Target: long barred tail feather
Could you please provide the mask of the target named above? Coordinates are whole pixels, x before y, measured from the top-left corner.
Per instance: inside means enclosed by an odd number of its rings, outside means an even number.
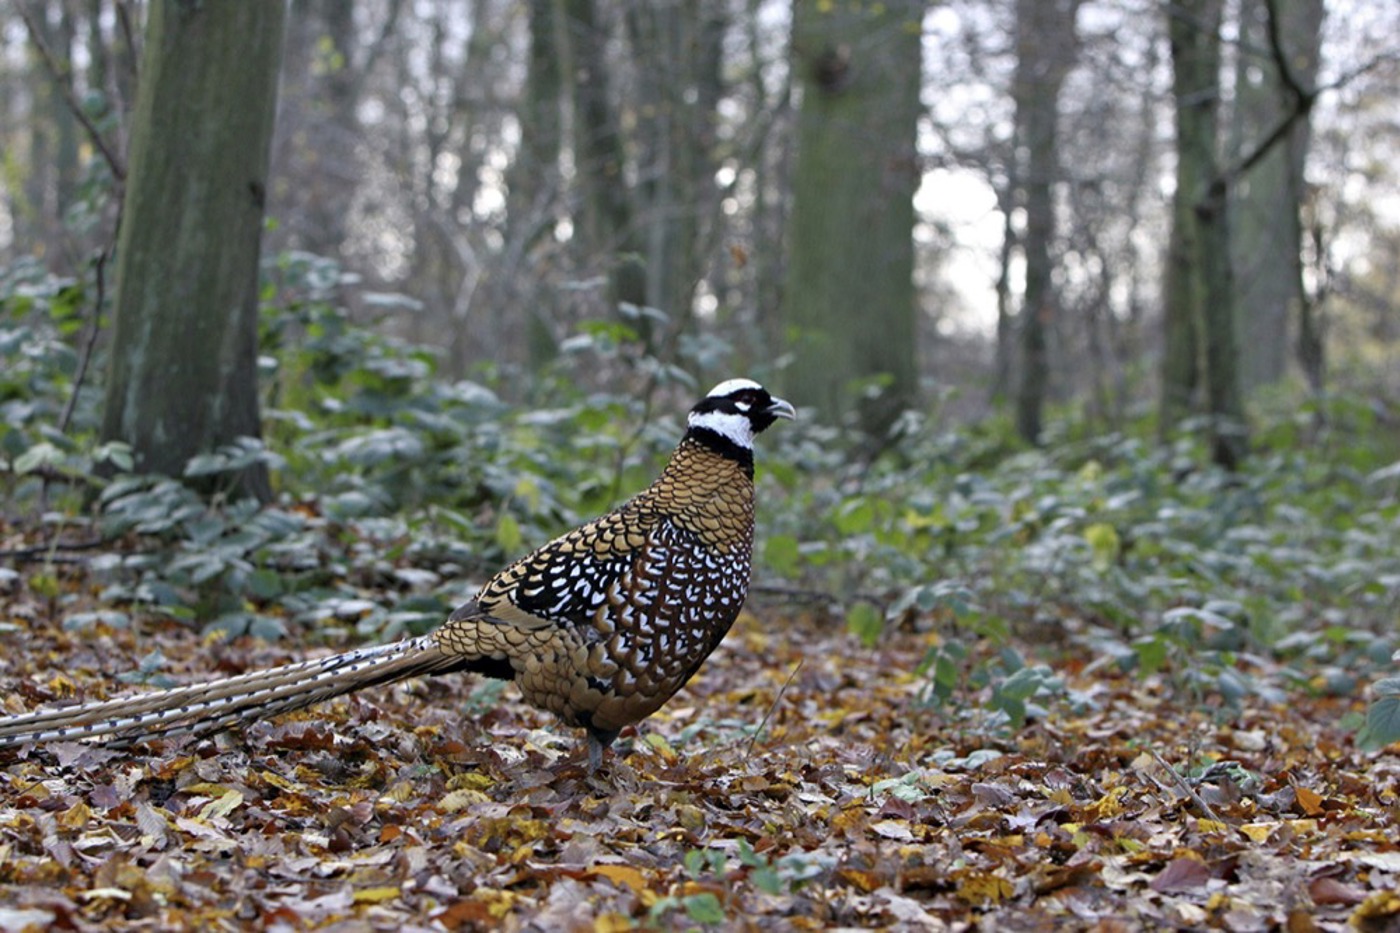
[[[29,743],[104,738],[104,744],[119,746],[157,735],[206,734],[239,724],[302,708],[358,689],[461,666],[460,659],[445,653],[430,635],[383,645],[360,648],[334,655],[204,683],[159,690],[137,696],[45,710],[0,719],[0,751]]]

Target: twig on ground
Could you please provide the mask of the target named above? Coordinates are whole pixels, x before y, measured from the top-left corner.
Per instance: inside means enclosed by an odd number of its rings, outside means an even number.
[[[1219,817],[1198,793],[1173,766],[1166,761],[1155,749],[1148,749],[1153,758],[1174,778],[1179,787],[1196,805],[1207,819],[1217,822],[1222,822]]]
[[[799,659],[795,665],[764,716],[751,736],[745,751],[745,757],[751,755],[759,735],[761,734],[783,696],[802,666],[802,659]]]

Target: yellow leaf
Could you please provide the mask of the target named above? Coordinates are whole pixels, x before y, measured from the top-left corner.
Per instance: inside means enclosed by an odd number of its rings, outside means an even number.
[[[831,830],[837,833],[850,831],[862,825],[868,820],[868,815],[862,807],[848,807],[835,815],[831,821]]]
[[[510,512],[502,512],[498,520],[495,532],[496,541],[506,554],[514,554],[520,547],[523,541],[523,535],[519,523]]]
[[[839,871],[840,877],[854,886],[864,893],[868,893],[878,889],[884,885],[884,881],[872,871],[852,868],[844,868]]]
[[[75,682],[65,675],[59,674],[49,680],[47,685],[50,690],[62,696],[71,696],[77,692],[77,686]]]
[[[1227,832],[1229,827],[1224,823],[1219,821],[1203,818],[1197,819],[1197,828],[1199,832],[1206,833],[1222,833]]]
[[[664,736],[654,732],[648,732],[644,738],[647,744],[662,755],[668,762],[673,761],[677,758],[677,753]]]
[[[534,478],[526,476],[518,480],[514,492],[515,497],[523,499],[531,513],[538,512],[540,507],[541,491],[539,484]]]
[[[494,919],[499,920],[509,913],[516,901],[516,895],[509,891],[486,888],[478,888],[471,898],[485,905],[488,913]]]
[[[594,933],[621,933],[632,930],[634,926],[630,917],[616,912],[607,912],[597,917],[594,922]]]
[[[1127,786],[1121,785],[1116,787],[1097,801],[1084,807],[1084,822],[1101,822],[1120,815],[1122,811],[1121,799],[1127,791]]]
[[[398,886],[381,886],[379,887],[370,887],[357,890],[353,893],[353,902],[359,904],[374,904],[397,899],[400,895],[401,891]]]
[[[244,799],[242,793],[236,790],[229,790],[228,792],[206,804],[200,811],[197,818],[202,821],[210,821],[224,817],[241,805]]]
[[[606,878],[615,883],[626,886],[635,892],[641,892],[647,890],[649,886],[645,876],[641,871],[631,866],[619,864],[595,864],[588,869],[593,874]]]
[[[1241,832],[1254,842],[1263,844],[1281,824],[1274,822],[1260,822],[1262,823],[1244,824],[1239,827]]]
[[[447,783],[448,790],[459,790],[466,789],[484,791],[495,783],[491,777],[483,773],[472,771],[454,775]]]
[[[400,781],[394,785],[381,797],[381,801],[397,803],[403,803],[413,798],[415,794],[415,789],[413,784],[408,781]]]
[[[264,770],[260,772],[260,777],[266,782],[279,790],[286,792],[295,792],[301,790],[302,786],[275,773],[269,770]]]
[[[81,830],[87,825],[91,817],[91,810],[85,802],[79,800],[59,816],[57,822],[62,828],[70,830]]]
[[[1320,815],[1323,811],[1323,797],[1309,788],[1301,786],[1295,786],[1294,790],[1298,804],[1306,815],[1312,817]]]
[[[1014,896],[1014,888],[1010,881],[996,874],[972,869],[965,869],[953,873],[953,877],[957,883],[956,896],[965,902],[974,905],[985,905],[998,903]]]
[[[1382,929],[1392,929],[1391,924],[1400,918],[1400,891],[1380,891],[1367,898],[1353,913],[1350,918],[1351,925],[1361,930]]]
[[[438,802],[437,809],[445,813],[454,813],[465,809],[473,804],[487,802],[490,798],[479,790],[465,789],[459,789],[448,793]]]
[[[1114,526],[1106,523],[1095,523],[1085,528],[1084,537],[1091,549],[1093,566],[1100,570],[1107,569],[1117,559],[1120,549],[1120,537]]]

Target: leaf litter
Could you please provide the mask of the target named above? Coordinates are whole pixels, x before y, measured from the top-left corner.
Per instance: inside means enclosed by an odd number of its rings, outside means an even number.
[[[940,635],[908,628],[889,631],[870,649],[823,619],[761,604],[742,620],[685,692],[623,739],[598,775],[587,775],[576,735],[506,693],[482,712],[470,678],[445,677],[380,688],[214,738],[153,741],[124,753],[71,742],[27,750],[0,770],[0,930],[151,928],[549,929],[610,931],[637,928],[815,929],[845,927],[1132,930],[1145,927],[1376,931],[1400,928],[1400,762],[1394,749],[1363,753],[1339,723],[1363,709],[1360,699],[1299,694],[1280,704],[1249,697],[1234,703],[1174,689],[1168,669],[1143,677],[1030,645],[1065,683],[1073,700],[1048,704],[1014,732],[988,719],[976,688],[933,706],[918,666]],[[156,616],[129,626],[64,630],[52,606],[8,595],[12,652],[5,661],[6,711],[130,690],[116,679],[158,648],[176,680],[288,661],[288,650],[250,639],[216,643]]]

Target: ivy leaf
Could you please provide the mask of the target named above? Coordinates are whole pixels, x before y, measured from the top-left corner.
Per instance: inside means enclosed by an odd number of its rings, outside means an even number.
[[[776,575],[784,577],[792,576],[797,570],[800,554],[798,539],[795,536],[784,534],[770,536],[764,546],[764,562]]]
[[[1373,751],[1400,741],[1400,695],[1390,694],[1373,701],[1368,710],[1365,724],[1357,735],[1357,743],[1363,749]]]
[[[683,901],[688,917],[695,922],[704,925],[716,925],[723,924],[726,919],[723,908],[718,898],[708,891],[688,896]]]
[[[862,602],[854,605],[847,611],[847,625],[848,631],[857,636],[866,647],[871,647],[878,641],[884,627],[884,621],[882,615],[875,606],[869,603]]]

